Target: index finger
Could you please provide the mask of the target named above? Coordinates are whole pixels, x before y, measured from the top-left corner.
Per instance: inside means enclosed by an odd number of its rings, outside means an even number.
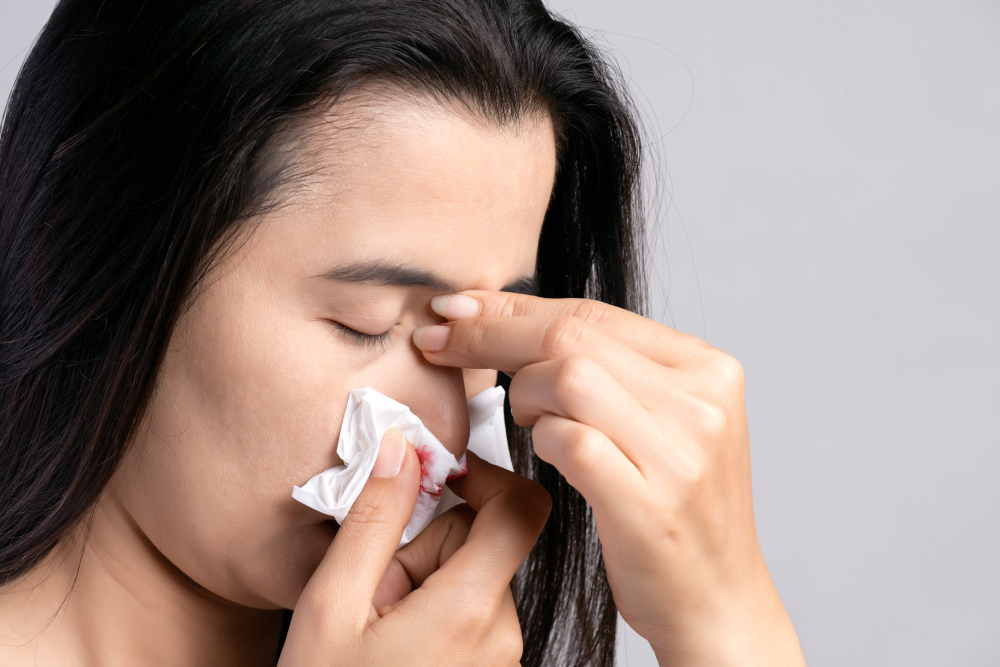
[[[695,353],[708,347],[707,343],[696,337],[678,331],[637,314],[596,300],[571,298],[551,299],[516,293],[481,290],[469,290],[453,295],[448,294],[441,310],[434,309],[449,320],[468,318],[469,308],[451,307],[451,298],[464,296],[476,299],[482,305],[478,316],[495,317],[540,316],[568,316],[577,318],[619,341],[653,361],[662,365],[680,367]]]
[[[454,492],[464,499],[477,514],[465,542],[423,585],[424,589],[459,586],[466,588],[472,586],[489,594],[501,595],[508,588],[515,573],[530,553],[544,526],[551,509],[551,498],[540,484],[482,460],[471,452],[467,452],[468,475],[448,483]]]

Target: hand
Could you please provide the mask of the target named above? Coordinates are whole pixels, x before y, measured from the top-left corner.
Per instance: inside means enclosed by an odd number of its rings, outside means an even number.
[[[326,555],[298,598],[278,667],[330,667],[335,665],[496,666],[518,665],[522,649],[522,638],[509,583],[539,536],[552,504],[546,492],[538,485],[468,454],[468,475],[451,488],[468,502],[438,517],[424,532],[397,553],[396,548],[414,507],[420,479],[418,457],[397,429],[385,435],[373,473],[339,530]]]
[[[428,361],[446,366],[499,369],[512,377],[509,398],[515,422],[530,427],[536,455],[555,466],[592,506],[614,600],[625,621],[649,641],[663,665],[804,665],[798,639],[768,574],[756,537],[752,504],[748,431],[744,404],[742,368],[733,358],[697,339],[623,310],[590,300],[551,300],[507,293],[471,291],[435,298],[431,306],[450,323],[416,330],[414,340]]]

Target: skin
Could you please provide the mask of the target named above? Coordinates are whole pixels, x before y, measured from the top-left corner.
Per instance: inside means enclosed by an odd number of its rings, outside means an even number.
[[[522,641],[508,583],[543,528],[551,503],[540,486],[469,456],[469,475],[451,485],[468,503],[444,514],[406,548],[394,551],[420,485],[413,449],[389,432],[374,474],[339,532],[326,517],[292,500],[291,488],[338,461],[334,449],[349,390],[368,385],[409,406],[453,453],[461,454],[469,434],[465,399],[495,382],[495,368],[512,374],[511,401],[519,423],[533,425],[537,453],[558,467],[594,507],[615,599],[627,621],[652,643],[663,664],[803,664],[797,640],[760,556],[753,523],[742,377],[734,361],[707,345],[637,316],[593,304],[514,297],[499,290],[530,278],[555,171],[553,128],[545,115],[528,116],[515,127],[495,127],[463,109],[379,90],[342,102],[289,148],[310,170],[281,196],[282,206],[252,227],[213,272],[175,328],[143,429],[88,520],[30,574],[0,591],[0,663],[7,665],[273,665],[282,607],[296,609],[279,665],[441,664],[440,646],[449,646],[448,665],[518,665]],[[425,284],[394,285],[345,268],[374,264],[419,272]],[[368,335],[388,334],[382,343],[363,340],[343,327]]]
[[[578,299],[548,300],[529,296],[473,291],[435,299],[434,308],[452,321],[446,326],[428,326],[415,332],[415,340],[432,363],[464,367],[491,366],[512,376],[509,397],[514,418],[521,426],[532,426],[532,439],[537,456],[554,465],[587,500],[593,510],[614,599],[623,618],[650,643],[662,665],[805,665],[797,636],[768,573],[755,533],[751,491],[749,446],[742,367],[735,359],[700,340],[607,304]]]

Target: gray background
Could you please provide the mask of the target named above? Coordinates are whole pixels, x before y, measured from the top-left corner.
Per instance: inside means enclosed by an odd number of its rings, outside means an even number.
[[[1000,239],[1000,3],[993,1],[843,0],[825,2],[684,2],[551,0],[549,5],[580,25],[616,58],[632,83],[651,138],[651,175],[661,185],[651,198],[652,315],[734,354],[745,365],[759,535],[773,576],[798,629],[811,665],[1000,665],[999,484],[1000,271],[995,257]],[[51,0],[0,1],[0,95],[5,100],[23,54],[51,10]],[[620,652],[620,664],[638,667],[656,664],[646,644],[630,631]]]

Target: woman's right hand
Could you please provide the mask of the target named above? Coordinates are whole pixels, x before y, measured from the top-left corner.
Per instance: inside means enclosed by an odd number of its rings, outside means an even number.
[[[552,507],[547,491],[533,481],[484,462],[473,454],[467,454],[468,475],[450,485],[469,504],[446,512],[403,549],[395,550],[413,510],[420,480],[418,457],[399,432],[389,432],[383,439],[376,467],[297,603],[277,667],[331,667],[335,665],[416,665],[455,667],[468,665],[506,667],[519,664],[523,642],[509,582],[536,542]]]

